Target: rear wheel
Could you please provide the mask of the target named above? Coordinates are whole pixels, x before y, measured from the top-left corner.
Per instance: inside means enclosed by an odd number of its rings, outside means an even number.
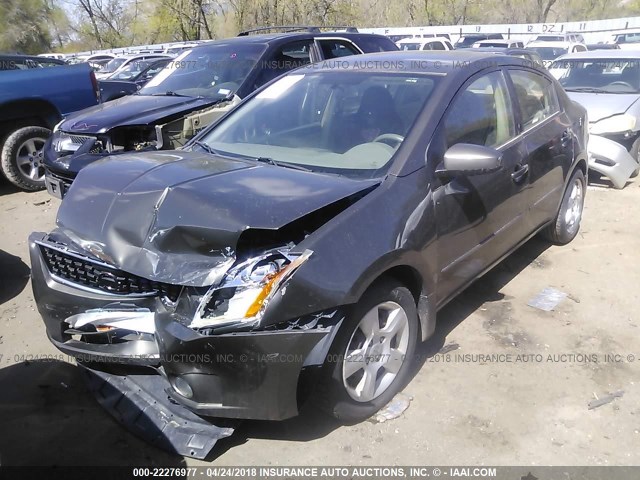
[[[374,284],[365,294],[340,327],[324,366],[321,381],[315,396],[320,408],[343,422],[350,423],[364,420],[386,405],[408,380],[411,360],[414,354],[419,330],[415,300],[410,291],[399,282],[385,279]]]
[[[571,178],[564,193],[561,205],[555,220],[542,231],[543,236],[552,242],[561,245],[566,244],[573,240],[579,231],[583,210],[586,186],[584,174],[581,169],[576,169]]]
[[[2,171],[10,182],[25,190],[42,190],[45,186],[44,179],[43,148],[46,141],[51,134],[51,130],[41,127],[30,126],[18,129],[7,137],[0,156]]]

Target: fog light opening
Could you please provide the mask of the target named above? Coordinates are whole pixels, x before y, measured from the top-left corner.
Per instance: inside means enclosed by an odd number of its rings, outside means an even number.
[[[187,381],[180,377],[174,377],[170,382],[175,391],[182,396],[189,399],[193,397],[193,391]]]

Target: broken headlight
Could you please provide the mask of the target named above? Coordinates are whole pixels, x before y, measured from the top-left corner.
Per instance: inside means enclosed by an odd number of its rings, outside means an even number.
[[[190,326],[194,328],[208,327],[236,323],[255,323],[259,322],[268,303],[284,284],[310,256],[312,252],[307,250],[301,254],[290,254],[288,249],[270,251],[258,257],[252,258],[229,270],[220,284],[211,288],[202,298]]]

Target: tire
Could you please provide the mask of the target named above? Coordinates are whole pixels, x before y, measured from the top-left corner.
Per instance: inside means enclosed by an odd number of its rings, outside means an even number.
[[[399,282],[387,278],[375,283],[349,313],[338,331],[323,367],[314,397],[315,403],[319,408],[344,423],[355,423],[367,419],[387,404],[407,383],[416,346],[419,328],[415,299],[409,290]],[[391,318],[396,319],[393,324],[398,328],[392,336],[380,337],[381,330],[367,339],[362,329],[374,324],[366,320],[372,320],[384,329]],[[353,353],[354,347],[364,345],[360,353]],[[365,376],[373,381],[366,383]],[[374,384],[372,388],[363,387]]]
[[[559,211],[554,220],[542,231],[542,235],[548,240],[557,245],[564,245],[572,241],[579,231],[583,210],[586,187],[585,178],[582,170],[578,168],[573,173],[564,193]]]
[[[631,173],[630,178],[632,178],[637,177],[640,172],[640,135],[634,142],[631,148],[630,153],[633,158],[638,162],[638,167]]]
[[[4,143],[0,156],[2,171],[8,180],[19,188],[30,191],[45,189],[44,174],[44,168],[42,164],[44,144],[51,134],[51,130],[41,127],[30,126],[19,129],[9,135]]]

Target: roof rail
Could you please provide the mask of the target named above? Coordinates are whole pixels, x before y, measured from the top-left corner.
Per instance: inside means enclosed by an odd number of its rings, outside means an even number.
[[[313,33],[320,33],[322,29],[337,30],[344,30],[350,33],[358,33],[357,27],[347,26],[315,26],[293,25],[283,25],[281,26],[276,26],[262,27],[243,31],[238,34],[238,36],[247,36],[251,34],[271,32],[272,31],[279,31],[285,33],[289,32],[302,31]]]

